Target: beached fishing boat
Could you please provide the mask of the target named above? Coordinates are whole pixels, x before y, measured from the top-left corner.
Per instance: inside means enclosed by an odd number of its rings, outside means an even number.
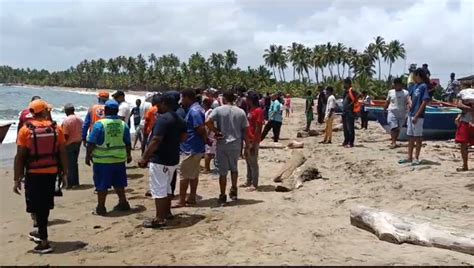
[[[6,136],[9,129],[12,124],[13,123],[10,123],[6,124],[0,125],[0,144],[1,144]]]
[[[456,128],[457,128],[454,121],[457,116],[461,113],[461,110],[453,107],[446,107],[446,104],[440,103],[439,102],[428,106],[426,109],[423,127],[424,127],[423,134],[424,139],[439,140],[446,140],[455,138]],[[376,118],[379,124],[385,129],[387,133],[390,133],[390,128],[387,121],[387,114],[384,112],[383,107],[378,106],[368,107],[368,109]],[[399,140],[407,140],[406,130],[406,126],[401,128]]]

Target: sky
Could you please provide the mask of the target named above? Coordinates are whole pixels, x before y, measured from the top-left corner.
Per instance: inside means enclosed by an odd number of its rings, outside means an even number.
[[[398,61],[393,67],[393,74],[402,74],[410,63],[428,63],[433,77],[438,77],[447,82],[450,73],[454,72],[460,77],[474,74],[474,0],[259,0],[159,0],[153,1],[133,0],[78,0],[74,1],[64,0],[0,0],[0,64],[16,67],[44,68],[52,71],[63,70],[76,65],[83,59],[111,58],[121,55],[129,56],[173,53],[184,61],[197,50],[206,57],[211,53],[233,49],[238,55],[238,66],[244,68],[263,64],[263,50],[273,44],[288,46],[295,41],[311,47],[317,44],[340,42],[361,51],[380,34],[387,41],[396,39],[404,43],[407,53],[407,59]],[[388,64],[382,64],[382,74],[388,73]]]

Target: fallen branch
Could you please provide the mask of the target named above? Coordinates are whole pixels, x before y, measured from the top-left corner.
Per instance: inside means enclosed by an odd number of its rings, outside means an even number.
[[[474,255],[474,232],[464,233],[459,230],[452,230],[445,227],[436,226],[432,225],[428,222],[418,222],[414,219],[401,217],[385,212],[360,206],[351,210],[350,215],[351,224],[355,226],[374,233],[380,240],[398,244],[405,243],[430,247],[437,247]]]
[[[294,140],[290,142],[287,146],[287,147],[291,149],[304,148],[304,144],[303,142],[299,142]]]
[[[320,133],[316,130],[309,130],[308,132],[304,131],[301,131],[297,132],[297,138],[304,138],[312,136],[318,136],[319,134]]]
[[[293,150],[291,160],[290,158],[283,167],[277,174],[272,181],[277,182],[282,182],[290,177],[294,170],[303,164],[306,160],[306,159],[302,153],[296,150]]]

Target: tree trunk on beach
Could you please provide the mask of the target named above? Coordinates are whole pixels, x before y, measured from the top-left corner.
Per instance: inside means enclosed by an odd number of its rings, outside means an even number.
[[[290,177],[292,176],[294,170],[296,169],[303,164],[306,160],[305,156],[299,151],[295,150],[293,150],[291,159],[287,162],[286,163],[274,178],[273,181],[276,182],[281,182],[282,184],[283,185],[278,185],[275,190],[278,191],[288,191],[292,190],[295,186],[294,179],[293,181]]]
[[[404,218],[385,212],[360,206],[350,210],[350,216],[351,224],[355,226],[373,233],[381,240],[392,243],[398,244],[407,243],[430,247],[437,247],[474,255],[474,233],[464,233],[459,230],[454,230],[444,227],[433,226],[426,222],[418,222],[413,218]]]

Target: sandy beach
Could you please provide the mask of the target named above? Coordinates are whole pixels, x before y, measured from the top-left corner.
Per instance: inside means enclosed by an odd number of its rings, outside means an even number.
[[[134,211],[127,213],[112,212],[108,217],[100,217],[90,214],[96,203],[92,179],[92,169],[84,164],[84,149],[80,158],[80,180],[83,185],[80,189],[65,191],[63,197],[56,198],[56,205],[50,216],[49,236],[56,251],[49,255],[37,255],[29,252],[35,245],[26,238],[32,227],[30,217],[25,211],[24,197],[12,193],[13,168],[6,165],[0,168],[1,202],[1,232],[0,263],[4,265],[279,265],[474,265],[474,256],[449,250],[405,244],[398,245],[380,241],[375,235],[350,225],[349,212],[352,207],[360,205],[426,218],[439,225],[457,228],[474,233],[474,171],[459,174],[454,170],[461,165],[460,153],[454,143],[439,141],[426,143],[421,156],[427,164],[414,168],[397,164],[397,160],[405,155],[406,147],[393,150],[388,149],[389,139],[376,122],[369,122],[369,130],[356,130],[356,147],[352,149],[341,148],[342,132],[336,132],[332,145],[317,144],[323,137],[296,138],[296,133],[304,124],[304,100],[294,98],[295,112],[283,123],[281,144],[286,144],[295,139],[304,142],[304,149],[299,149],[327,180],[307,181],[302,188],[286,193],[275,192],[272,178],[290,157],[291,149],[261,149],[260,156],[261,188],[259,192],[239,192],[240,201],[225,207],[217,207],[218,183],[216,175],[201,175],[198,193],[201,198],[196,206],[173,210],[177,217],[169,228],[160,231],[141,228],[142,221],[155,213],[153,200],[143,196],[148,187],[148,170],[136,168],[135,160],[139,160],[139,151],[134,151],[134,161],[128,168],[129,187],[126,192]],[[116,204],[117,198],[112,191],[107,200],[109,211]],[[240,171],[240,182],[244,182],[246,167],[242,159],[239,163]],[[469,164],[474,167],[472,159]]]

